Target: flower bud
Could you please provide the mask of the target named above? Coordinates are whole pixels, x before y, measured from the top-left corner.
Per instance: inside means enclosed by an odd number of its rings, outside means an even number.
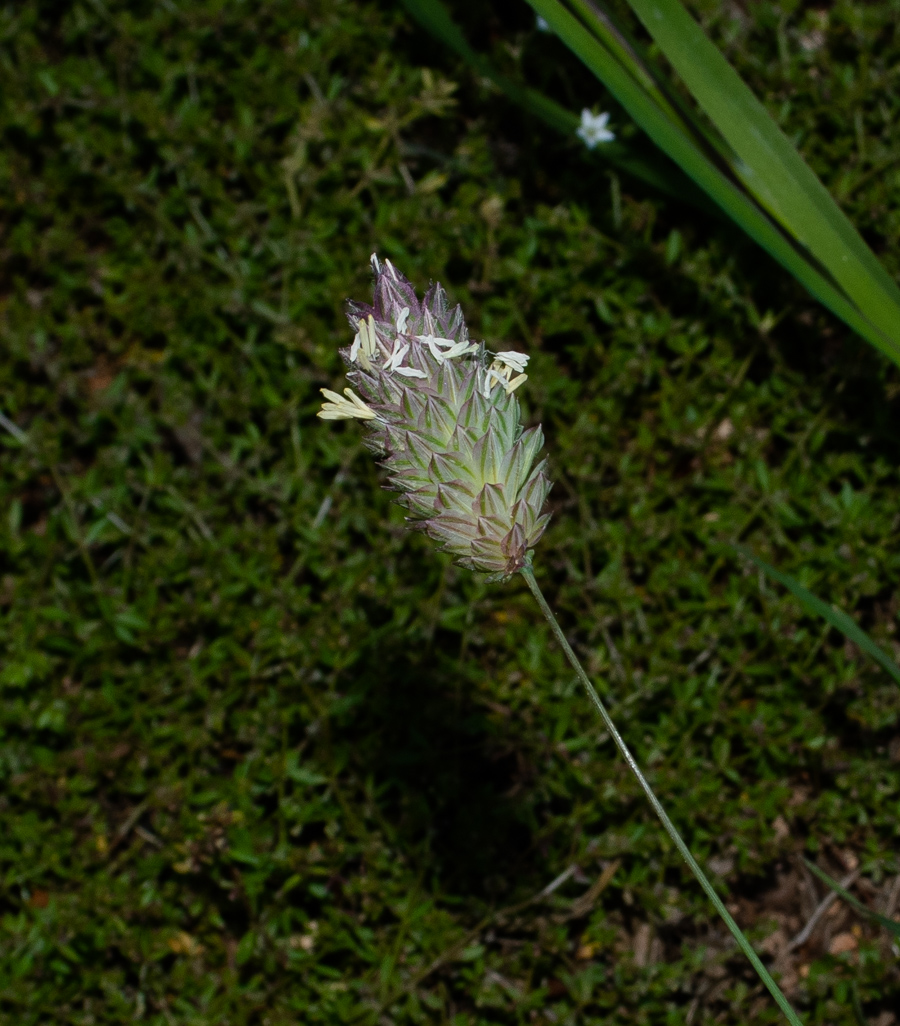
[[[449,308],[443,287],[435,283],[420,302],[411,284],[387,260],[382,263],[372,255],[375,282],[373,306],[350,302],[347,315],[355,335],[352,344],[340,352],[348,367],[348,377],[360,394],[344,388],[346,398],[323,388],[327,401],[318,415],[324,419],[356,418],[366,422],[369,447],[382,454],[390,482],[411,514],[410,520],[454,555],[462,566],[490,574],[493,580],[504,580],[530,563],[530,553],[546,527],[550,515],[542,513],[550,484],[545,472],[546,460],[534,465],[544,440],[539,426],[523,432],[515,390],[525,381],[528,356],[517,352],[488,353],[483,345],[470,341],[460,307]]]

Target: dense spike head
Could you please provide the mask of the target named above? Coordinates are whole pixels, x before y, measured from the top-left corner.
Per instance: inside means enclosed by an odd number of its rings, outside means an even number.
[[[550,486],[544,463],[534,464],[544,440],[539,426],[523,433],[515,391],[524,381],[528,356],[514,352],[491,353],[470,341],[460,306],[450,307],[441,284],[433,284],[420,302],[410,282],[388,261],[372,256],[375,279],[373,305],[348,302],[348,318],[355,338],[341,353],[360,396],[346,388],[344,397],[329,391],[320,416],[326,419],[354,418],[366,422],[369,446],[382,453],[390,482],[411,514],[410,521],[454,554],[460,564],[502,580],[524,568],[550,517],[542,512]]]

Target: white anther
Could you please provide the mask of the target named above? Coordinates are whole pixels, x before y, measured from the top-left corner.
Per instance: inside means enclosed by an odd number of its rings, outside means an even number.
[[[389,371],[395,371],[401,364],[403,359],[410,348],[409,343],[402,343],[401,338],[396,338],[392,352],[388,357],[382,368]]]
[[[439,346],[446,348],[456,345],[457,343],[452,340],[441,337],[436,337],[433,335],[421,335],[416,337],[417,340],[424,343],[427,342],[432,341]]]
[[[419,340],[423,341],[427,344],[432,355],[436,361],[441,365],[444,361],[444,355],[433,336],[419,336]]]
[[[345,398],[337,393],[323,388],[321,392],[329,401],[324,404],[318,414],[320,418],[329,420],[346,419],[378,419],[378,415],[372,410],[349,388],[344,389]]]
[[[456,343],[443,354],[445,359],[451,359],[463,355],[467,355],[478,350],[478,345],[462,341]]]
[[[523,372],[530,358],[527,354],[523,354],[515,351],[506,351],[495,354],[495,362],[498,362],[506,367],[519,373]]]

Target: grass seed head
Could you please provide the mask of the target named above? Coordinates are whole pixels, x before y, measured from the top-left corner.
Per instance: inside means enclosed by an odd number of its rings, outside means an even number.
[[[483,345],[470,341],[460,306],[449,307],[444,289],[436,282],[420,302],[410,282],[388,262],[372,256],[375,280],[373,305],[350,302],[347,315],[355,335],[350,346],[340,351],[348,367],[348,377],[360,395],[347,387],[343,396],[323,388],[327,401],[318,415],[324,419],[361,419],[367,424],[369,447],[383,455],[390,482],[411,514],[410,521],[456,556],[459,564],[502,580],[524,568],[550,517],[542,512],[550,486],[545,461],[535,462],[544,440],[539,426],[523,432],[515,390],[525,382],[528,356],[517,352],[488,353]]]

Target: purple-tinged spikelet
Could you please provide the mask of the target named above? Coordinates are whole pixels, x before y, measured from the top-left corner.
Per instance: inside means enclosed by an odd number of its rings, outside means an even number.
[[[374,305],[349,303],[348,318],[355,335],[352,345],[340,352],[349,368],[348,376],[363,398],[346,388],[344,397],[323,388],[327,401],[318,415],[324,419],[356,418],[367,422],[370,448],[384,455],[390,482],[412,515],[410,519],[456,556],[459,564],[503,580],[524,568],[550,517],[542,512],[550,486],[543,461],[534,465],[544,440],[539,426],[523,432],[515,390],[527,379],[523,371],[529,357],[516,352],[486,353],[484,345],[470,342],[460,306],[449,308],[441,284],[434,284],[420,302],[411,284],[388,262],[372,257],[375,274]]]

